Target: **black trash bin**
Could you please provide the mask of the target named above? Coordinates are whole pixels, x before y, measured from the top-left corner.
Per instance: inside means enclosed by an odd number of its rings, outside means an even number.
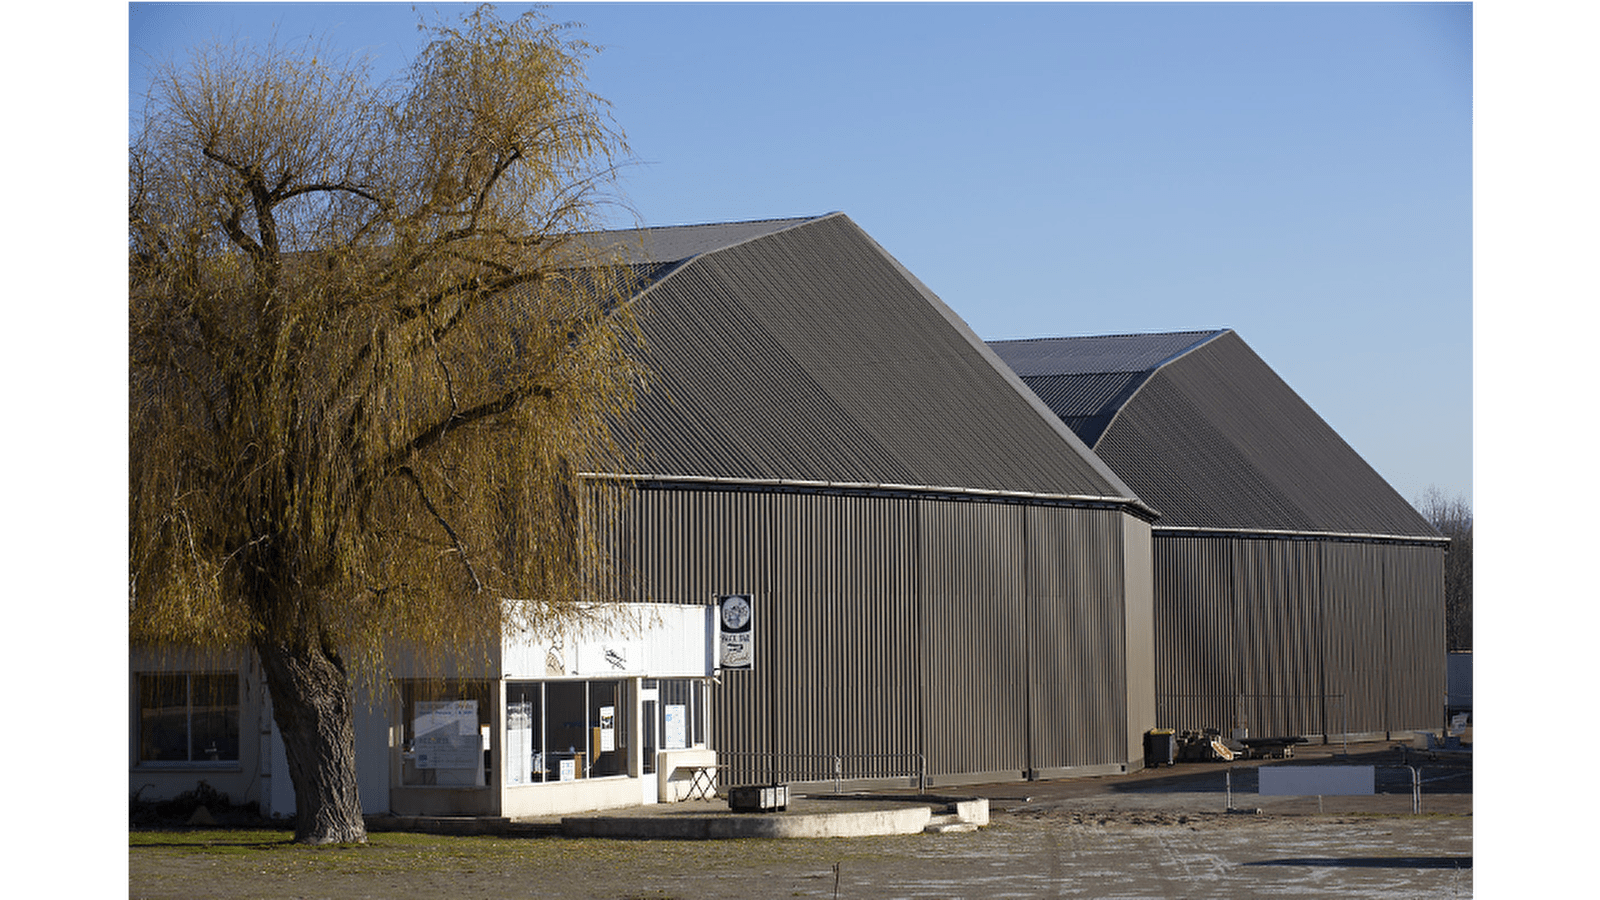
[[[1146,767],[1173,766],[1176,758],[1176,735],[1174,729],[1152,729],[1146,733],[1144,741],[1144,755]]]

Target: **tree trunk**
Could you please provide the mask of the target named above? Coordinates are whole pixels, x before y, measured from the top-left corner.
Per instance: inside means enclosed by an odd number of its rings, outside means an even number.
[[[295,841],[309,844],[363,843],[367,838],[359,797],[354,752],[353,689],[341,662],[311,641],[282,642],[268,639],[257,642],[256,650],[266,678],[275,721],[282,736],[295,796]]]

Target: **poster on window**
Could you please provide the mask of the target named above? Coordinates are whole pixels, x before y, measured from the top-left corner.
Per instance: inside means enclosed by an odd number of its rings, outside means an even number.
[[[681,704],[667,704],[665,708],[664,749],[683,749],[687,747],[686,732],[686,706]]]
[[[531,784],[533,776],[533,720],[531,703],[524,702],[507,704],[507,717],[506,721],[507,737],[505,751],[508,783],[515,785]]]
[[[598,752],[603,753],[615,751],[615,706],[601,706],[600,711],[600,738]]]
[[[725,595],[718,598],[718,664],[720,669],[753,669],[753,609],[750,595]]]
[[[478,720],[476,700],[454,700],[450,701],[417,701],[413,724],[415,763],[418,769],[476,769],[482,762],[482,743]]]

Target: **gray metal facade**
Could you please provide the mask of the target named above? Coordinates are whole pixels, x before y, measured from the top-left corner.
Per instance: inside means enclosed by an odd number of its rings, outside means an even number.
[[[704,605],[722,593],[751,593],[757,602],[755,671],[726,673],[714,692],[713,740],[720,753],[742,766],[731,774],[742,783],[765,778],[763,753],[777,752],[785,780],[825,780],[837,755],[844,779],[909,775],[923,766],[931,784],[1122,771],[1142,759],[1142,746],[1129,738],[1153,726],[1149,678],[1129,679],[1129,646],[1150,652],[1148,593],[1129,592],[1125,571],[1127,514],[1120,509],[892,492],[778,490],[765,486],[657,482],[632,488],[598,483],[595,489],[623,492],[612,590],[625,599]],[[1130,610],[1139,633],[1129,634]]]
[[[1156,719],[1167,726],[1189,729],[1246,727],[1253,735],[1377,737],[1440,726],[1445,674],[1434,658],[1431,635],[1443,629],[1442,575],[1436,546],[1409,544],[1159,533],[1154,541],[1156,565]]]
[[[1247,727],[1253,735],[1372,736],[1439,727],[1444,686],[1443,538],[1231,331],[1219,331],[995,342],[996,351],[1161,517],[1153,524],[1156,718],[1164,726],[1186,729]]]
[[[1128,665],[1152,655],[1149,509],[936,297],[843,215],[607,234],[655,275],[636,300],[653,378],[635,416],[622,427],[628,470],[590,473],[591,503],[621,502],[621,514],[605,537],[614,562],[605,591],[620,599],[705,605],[720,593],[751,593],[756,603],[756,669],[725,674],[713,695],[713,743],[739,783],[766,778],[767,754],[776,754],[785,780],[868,779],[925,772],[931,783],[1124,770],[1143,759],[1138,735],[1154,724],[1152,681]]]

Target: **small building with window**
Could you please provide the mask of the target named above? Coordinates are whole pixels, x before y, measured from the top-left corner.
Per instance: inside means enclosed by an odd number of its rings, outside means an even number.
[[[562,635],[507,635],[485,677],[402,677],[394,680],[391,725],[396,739],[389,748],[388,810],[403,815],[472,815],[516,817],[683,799],[698,776],[704,784],[716,759],[707,746],[712,607],[651,604],[625,604],[592,608],[583,627]],[[274,809],[293,802],[291,791],[274,801]]]
[[[684,799],[697,780],[709,788],[715,756],[708,748],[712,606],[626,604],[592,609],[583,628],[558,636],[508,635],[485,663],[462,665],[454,674],[416,668],[375,690],[365,685],[356,723],[358,781],[364,809],[368,814],[525,816]],[[168,799],[204,783],[237,803],[256,801],[266,815],[289,815],[294,809],[293,789],[258,665],[243,653],[186,654],[163,658],[136,651],[133,660],[134,711],[130,791],[140,799]]]

